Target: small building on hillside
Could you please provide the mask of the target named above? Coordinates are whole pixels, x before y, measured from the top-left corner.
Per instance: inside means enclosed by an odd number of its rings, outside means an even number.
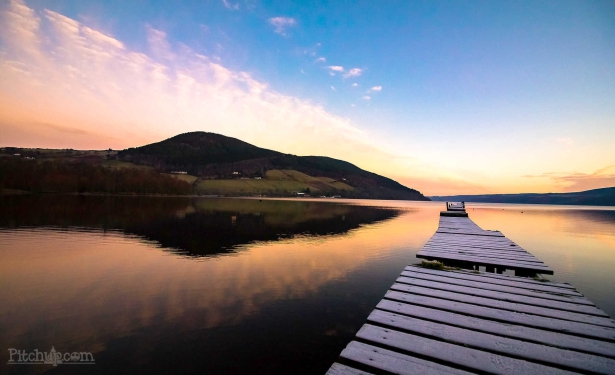
[[[174,174],[186,175],[188,174],[187,171],[172,171],[169,173]]]

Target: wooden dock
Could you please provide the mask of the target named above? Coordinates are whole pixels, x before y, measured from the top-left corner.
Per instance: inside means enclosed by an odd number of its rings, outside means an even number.
[[[401,274],[358,332],[354,341],[350,342],[326,374],[332,375],[349,374],[528,374],[615,374],[615,321],[570,285],[531,278],[449,268],[439,270],[410,265]],[[483,264],[473,258],[493,257],[486,264],[502,267],[510,265],[499,260],[510,251],[515,251],[528,262],[533,257],[508,240],[499,232],[484,231],[464,216],[441,217],[439,229],[423,250],[428,258],[458,261],[456,257],[446,258],[463,247],[473,254],[459,253],[469,262]],[[429,256],[441,250],[445,256]]]
[[[441,261],[456,265],[469,266],[486,266],[488,271],[494,270],[499,273],[507,269],[513,270],[518,274],[524,275],[537,273],[544,274],[553,274],[553,271],[540,260],[513,242],[498,231],[483,230],[468,217],[459,217],[441,216],[438,229],[417,255],[418,258]]]
[[[615,374],[615,322],[569,284],[536,281],[528,278],[457,270],[451,271],[432,270],[416,266],[408,266],[368,318],[368,322],[357,333],[356,340],[351,342],[341,354],[338,362],[331,367],[328,374],[465,374],[469,373],[490,374]]]

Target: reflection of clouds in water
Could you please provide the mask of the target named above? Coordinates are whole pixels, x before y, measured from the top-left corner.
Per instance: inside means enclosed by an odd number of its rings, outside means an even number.
[[[152,248],[155,244],[115,233],[59,231],[55,230],[11,231],[0,232],[2,248],[11,250],[0,253],[0,274],[2,278],[0,297],[5,307],[0,312],[0,321],[6,346],[18,346],[25,337],[30,337],[41,347],[64,344],[84,350],[101,351],[109,340],[129,336],[142,328],[176,326],[180,330],[196,330],[240,322],[246,317],[259,312],[261,308],[277,300],[299,299],[316,292],[329,282],[345,278],[351,272],[365,266],[374,258],[383,258],[400,251],[411,263],[414,253],[430,236],[431,224],[422,214],[406,214],[393,220],[365,226],[340,236],[303,238],[295,240],[244,245],[245,249],[235,255],[196,261]]]
[[[469,210],[470,217],[480,226],[485,229],[498,229],[509,238],[550,266],[556,273],[548,279],[570,283],[610,315],[615,315],[615,301],[610,290],[615,283],[615,210],[609,206],[599,209],[583,207],[527,205],[494,205],[477,206]]]
[[[116,344],[127,338],[137,343],[138,353],[124,359],[140,358],[153,347],[168,345],[170,341],[192,345],[188,337],[199,337],[201,345],[214,337],[220,341],[231,328],[260,346],[275,328],[268,324],[277,319],[306,323],[311,329],[315,310],[331,307],[317,304],[338,292],[371,287],[371,276],[384,266],[416,263],[415,254],[436,230],[441,203],[417,202],[355,201],[360,204],[395,207],[402,212],[395,218],[357,227],[341,234],[315,236],[301,235],[276,241],[260,241],[241,245],[237,253],[211,258],[195,258],[161,250],[160,242],[122,231],[36,229],[0,230],[0,300],[4,303],[0,313],[0,347],[66,347],[114,356],[126,354]],[[612,316],[615,309],[608,287],[614,284],[615,257],[613,244],[615,225],[608,225],[611,213],[531,207],[504,205],[505,210],[492,205],[469,210],[471,218],[485,229],[497,229],[551,266],[557,274],[552,279],[571,283]],[[85,209],[72,213],[65,202],[41,215],[47,208],[37,203],[28,222],[38,224],[52,220],[66,220],[72,229],[81,220],[83,228],[124,227],[135,214],[142,218],[173,217],[183,211],[186,215],[202,212],[215,211],[211,207],[198,205],[187,200],[161,200],[161,209],[154,209],[154,201],[145,200],[129,210],[125,199],[117,199],[121,204],[95,204],[86,199],[87,208],[104,214],[102,218]],[[234,215],[239,226],[243,216],[270,217],[278,211],[298,222],[313,216],[334,218],[349,209],[339,206],[326,213],[320,205],[291,202],[257,206],[258,200],[249,204],[240,200],[227,200],[218,204],[229,222]],[[357,328],[344,325],[362,302],[349,307],[337,306],[340,316],[321,325],[323,336]],[[221,351],[237,349],[231,338],[227,344],[215,343]],[[257,361],[269,348],[264,346],[256,355]],[[391,272],[392,283],[402,267]],[[309,303],[309,310],[291,310]],[[241,330],[259,329],[258,333]],[[346,295],[348,304],[353,297]]]
[[[544,241],[566,242],[571,240],[568,236],[597,241],[601,242],[615,250],[615,208],[607,207],[596,209],[589,207],[578,206],[574,207],[566,206],[522,205],[508,205],[504,210],[497,208],[481,207],[477,214],[482,211],[490,213],[484,221],[486,228],[494,229],[497,222],[511,228],[525,228],[527,222],[532,222],[531,228],[527,228],[519,233],[521,240],[530,233],[542,237]],[[567,236],[562,236],[563,232]]]

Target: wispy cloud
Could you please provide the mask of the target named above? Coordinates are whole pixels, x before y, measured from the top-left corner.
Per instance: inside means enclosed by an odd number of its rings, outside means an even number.
[[[542,178],[550,180],[564,192],[574,192],[605,187],[615,187],[615,165],[611,165],[591,173],[580,173],[578,172],[570,173],[548,172],[537,175],[527,175],[521,176],[527,178]]]
[[[382,91],[382,86],[375,86],[371,87],[368,91],[367,89],[367,92],[378,92]]]
[[[354,83],[350,86],[354,87],[358,87],[360,85],[358,83]]]
[[[333,91],[337,91],[337,89],[333,86],[331,86],[331,88]]]
[[[281,94],[248,73],[227,68],[213,57],[200,54],[183,45],[170,42],[164,31],[145,26],[150,47],[147,53],[132,50],[114,37],[99,32],[58,13],[47,10],[36,12],[21,1],[13,0],[0,10],[0,40],[3,50],[0,56],[0,132],[3,144],[27,147],[94,148],[121,148],[138,146],[181,133],[200,130],[211,131],[239,138],[259,146],[296,154],[324,155],[353,162],[364,168],[386,174],[382,167],[390,156],[384,146],[376,146],[373,139],[350,120],[333,114],[309,101]],[[168,53],[172,53],[173,60],[168,60]]]
[[[364,96],[363,95],[362,99],[367,100],[371,100],[371,96],[366,96],[368,95]]]
[[[268,20],[269,23],[274,26],[274,30],[275,32],[284,36],[286,35],[286,31],[288,28],[296,26],[297,22],[294,18],[284,17],[273,17]]]
[[[363,72],[363,70],[359,68],[353,68],[343,75],[344,77],[345,78],[356,77],[360,76]]]
[[[237,3],[235,4],[231,4],[230,1],[226,0],[222,0],[223,5],[228,9],[231,10],[239,10],[239,4]]]
[[[171,49],[170,43],[168,42],[167,37],[165,32],[155,29],[148,25],[146,26],[148,42],[152,55],[158,58],[173,60],[175,56]]]
[[[313,61],[316,63],[324,63],[326,62],[326,58],[324,57],[320,57],[315,60]]]

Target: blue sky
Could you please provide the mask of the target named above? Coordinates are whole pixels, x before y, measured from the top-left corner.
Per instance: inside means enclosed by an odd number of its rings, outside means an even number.
[[[231,99],[223,107],[229,114],[190,110],[181,100],[164,115],[182,120],[169,126],[133,120],[130,126],[144,129],[140,137],[125,136],[107,140],[118,148],[139,145],[125,142],[154,141],[183,131],[206,130],[234,136],[260,146],[300,154],[318,154],[341,158],[431,194],[539,191],[562,191],[615,185],[615,41],[615,3],[611,1],[388,1],[384,2],[316,1],[157,1],[25,1],[12,1],[3,7],[6,18],[28,8],[41,20],[38,34],[40,49],[54,64],[40,62],[13,45],[5,36],[20,35],[17,22],[3,29],[2,58],[37,71],[60,69],[57,56],[63,54],[62,66],[80,69],[84,81],[70,83],[73,88],[81,84],[97,100],[106,95],[102,83],[114,82],[115,88],[131,99],[141,95],[151,102],[152,83],[122,88],[127,79],[115,77],[111,63],[106,63],[94,80],[88,60],[67,52],[65,34],[53,34],[54,26],[49,10],[121,42],[123,55],[141,53],[164,70],[167,77],[177,83],[182,76],[198,77],[195,60],[206,58],[210,67],[249,77],[249,81],[235,78]],[[258,82],[259,108],[293,102],[294,109],[309,107],[309,114],[293,117],[287,112],[249,112],[240,119],[227,117],[241,109],[248,110],[256,99],[237,92],[254,92],[250,82]],[[31,147],[62,145],[51,134],[44,139],[15,130],[12,142]],[[0,82],[5,103],[21,99],[8,91],[17,84],[26,90],[28,83],[17,78]],[[74,123],[88,114],[77,114],[68,104],[53,122]],[[96,147],[91,141],[55,136],[83,143],[84,147]],[[93,117],[89,126],[84,131],[100,128]],[[323,136],[329,127],[336,127],[335,136]],[[114,99],[105,97],[105,110],[111,111],[110,104]],[[195,106],[196,93],[184,92]],[[45,104],[33,103],[44,117]],[[43,86],[54,86],[54,82],[38,79]],[[285,126],[267,128],[269,120]],[[315,133],[296,142],[308,130]],[[228,90],[211,95],[228,97]],[[123,109],[128,115],[136,105]],[[60,102],[48,107],[63,108]],[[176,91],[167,95],[176,99]]]

